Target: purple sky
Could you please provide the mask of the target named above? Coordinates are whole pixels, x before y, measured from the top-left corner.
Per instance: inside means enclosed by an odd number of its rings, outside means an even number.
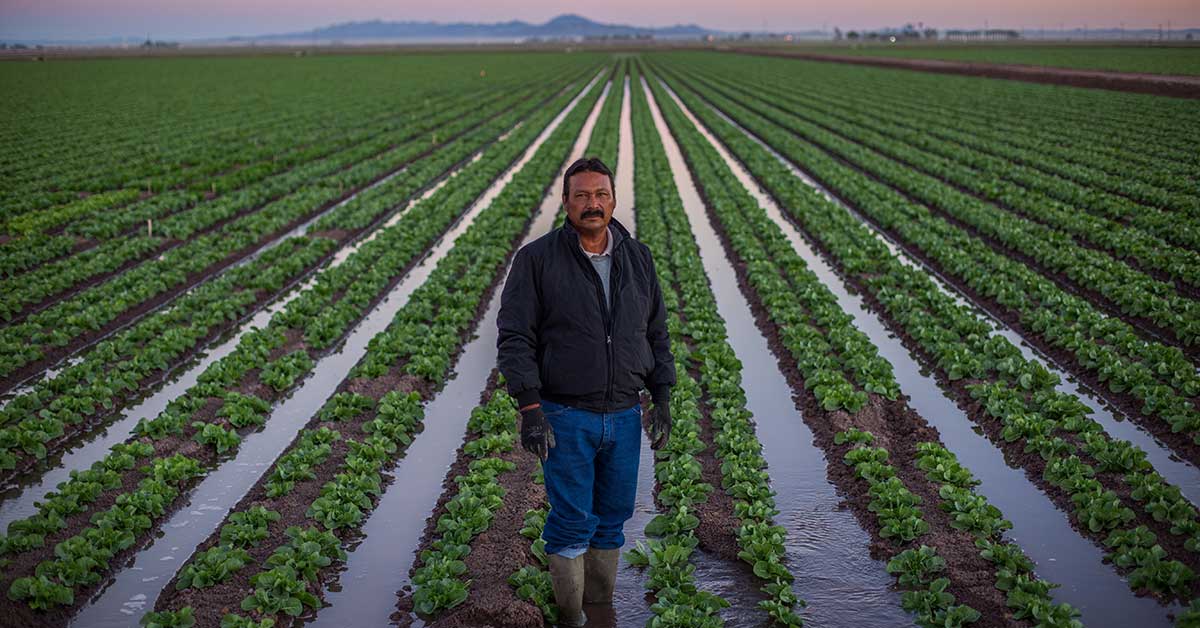
[[[918,21],[941,28],[992,26],[1014,28],[1100,27],[1153,28],[1170,20],[1173,28],[1200,27],[1200,0],[1011,0],[980,2],[957,0],[743,0],[655,0],[612,0],[587,6],[550,0],[488,0],[441,0],[433,3],[397,0],[207,0],[0,0],[0,38],[41,38],[82,39],[121,36],[179,39],[301,31],[338,22],[370,19],[492,22],[516,19],[540,23],[562,13],[578,13],[597,21],[652,26],[692,23],[723,30],[753,29],[794,30],[839,26],[844,29],[895,26]]]

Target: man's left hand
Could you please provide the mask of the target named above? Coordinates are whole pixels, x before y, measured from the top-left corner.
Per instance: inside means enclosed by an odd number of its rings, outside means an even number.
[[[663,447],[668,441],[671,429],[671,418],[669,404],[664,402],[655,404],[651,414],[650,427],[651,449],[657,450]]]

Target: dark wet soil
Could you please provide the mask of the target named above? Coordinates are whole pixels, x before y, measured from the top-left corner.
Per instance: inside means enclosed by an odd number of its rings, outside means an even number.
[[[905,346],[920,362],[934,374],[940,386],[950,393],[959,407],[963,409],[969,418],[983,429],[985,434],[1003,453],[1006,461],[1011,467],[1023,469],[1031,482],[1050,497],[1053,502],[1063,511],[1069,513],[1074,511],[1073,503],[1065,491],[1046,482],[1042,476],[1046,464],[1037,453],[1024,453],[1023,444],[1009,443],[999,436],[1003,428],[999,421],[986,415],[981,405],[972,399],[966,389],[969,381],[950,382],[936,365],[912,338],[895,321],[857,278],[842,276],[861,294],[870,309],[878,313],[888,328],[898,335]],[[768,338],[773,353],[781,357],[780,361],[794,390],[803,390],[803,378],[791,361],[786,348],[782,343],[776,329],[747,282],[744,263],[735,263],[740,286],[752,305],[759,327]],[[1169,526],[1153,521],[1153,518],[1134,507],[1137,518],[1130,526],[1146,525],[1157,534],[1159,543],[1175,558],[1179,558],[1194,570],[1198,568],[1196,555],[1183,549],[1183,539],[1169,534]],[[891,416],[910,416],[934,434],[932,438],[923,436],[908,443],[908,450],[914,450],[913,444],[922,440],[938,440],[935,429],[925,423],[902,399],[896,402],[890,402],[872,395],[872,407],[878,401],[895,406]],[[1096,478],[1128,503],[1134,503],[1129,499],[1129,491],[1122,478],[1117,474],[1099,473]],[[1082,535],[1089,538],[1102,547],[1107,534],[1092,534],[1073,517],[1069,517],[1072,527]],[[846,414],[842,412],[830,414],[823,411],[810,396],[808,400],[803,401],[806,420],[814,413],[833,416]],[[929,505],[936,503],[936,488],[932,493],[935,501],[925,500],[924,512],[932,527],[935,522],[928,517],[936,509],[936,514],[944,517],[944,513]],[[731,250],[726,234],[717,220],[712,222],[717,229],[724,246]],[[923,493],[901,473],[907,487],[913,492],[924,497]],[[892,461],[900,473],[899,451],[892,451]],[[817,241],[813,243],[828,260],[829,252]],[[881,444],[880,433],[873,429],[860,427],[875,432],[878,446],[891,447]],[[821,430],[810,422],[819,442],[822,438]],[[1200,582],[1193,587],[1193,595],[1200,595]],[[855,480],[852,469],[842,466],[850,478]],[[967,287],[951,280],[957,289],[963,290]],[[874,225],[893,237],[898,235]],[[942,547],[938,547],[939,555],[946,557]],[[923,478],[923,474],[910,463],[911,467]],[[845,452],[837,454],[836,460],[840,461]],[[845,426],[838,426],[833,432],[843,430]],[[1081,451],[1081,458],[1088,459],[1087,454]],[[840,466],[834,463],[831,467],[831,477],[834,468]],[[877,525],[871,529],[873,535],[877,532]],[[861,522],[864,518],[855,511]],[[867,517],[873,519],[873,514],[866,513]],[[953,585],[950,590],[957,595]],[[829,443],[833,440],[830,434]],[[948,569],[950,561],[947,557]]]
[[[433,620],[429,625],[442,627],[475,626],[494,626],[540,628],[543,624],[541,612],[533,605],[516,597],[514,589],[507,582],[508,577],[522,566],[534,563],[528,551],[530,540],[518,534],[527,511],[538,507],[546,501],[544,487],[533,482],[532,477],[538,466],[536,458],[526,452],[519,446],[497,457],[515,464],[516,468],[497,477],[497,481],[505,490],[502,507],[495,512],[491,526],[472,541],[471,552],[465,560],[472,582],[467,600]],[[457,493],[456,476],[465,474],[472,458],[463,452],[466,442],[458,449],[455,461],[449,469],[443,482],[443,492],[427,521],[417,555],[428,549],[439,536],[436,530],[437,519],[446,513],[446,505]],[[398,609],[392,618],[401,626],[410,626],[416,618],[412,613],[411,590],[399,591]],[[498,372],[494,369],[480,398],[480,404],[487,403],[497,386]],[[416,568],[415,563],[410,570],[410,575]]]
[[[119,494],[134,490],[143,476],[136,469],[123,473],[121,489],[107,491],[84,511],[68,518],[66,528],[47,538],[44,547],[14,557],[5,568],[5,573],[0,579],[0,588],[6,590],[16,576],[32,573],[37,564],[52,557],[54,544],[73,536],[88,526],[91,515],[111,507]],[[65,625],[66,621],[93,596],[100,592],[111,579],[106,576],[100,584],[86,589],[77,589],[74,604],[49,612],[32,611],[25,603],[10,600],[6,597],[0,599],[0,611],[9,610],[22,620],[22,625],[36,626],[47,625]],[[201,446],[189,438],[174,436],[151,442],[155,447],[155,456],[162,457],[180,453],[198,458],[204,468],[211,468],[219,461],[211,448]],[[253,369],[233,389],[244,394],[253,394],[269,401],[275,401],[282,396],[258,380],[258,369]],[[427,399],[433,387],[424,381],[414,387],[409,376],[398,374],[398,367],[380,380],[384,391],[398,389],[418,389]],[[139,537],[134,546],[118,554],[111,563],[113,567],[107,574],[115,573],[129,564],[136,553],[148,546],[156,527]],[[294,350],[305,348],[302,330],[287,330],[285,344],[273,351],[271,357],[276,358]],[[381,290],[363,312],[368,312],[423,259],[417,255],[413,261],[397,274],[387,289]],[[216,410],[220,405],[220,398],[210,398],[208,404],[197,413],[194,420],[224,424],[224,419],[215,419]],[[163,521],[187,502],[183,497],[204,478],[197,478],[186,485],[159,521]],[[255,494],[264,495],[266,474],[239,505],[249,507]],[[484,306],[499,282],[494,282],[481,302]],[[272,528],[272,538],[282,538],[285,526],[276,530]],[[211,547],[217,539],[214,534],[198,551]],[[158,610],[165,608],[164,601],[170,597],[165,592],[159,599]],[[243,592],[234,605],[235,610],[247,593]],[[300,510],[301,519],[312,498]],[[482,312],[482,305],[474,316],[477,322]],[[334,342],[326,352],[334,351],[338,344]],[[311,357],[318,360],[321,355],[309,351]],[[300,484],[288,497],[299,494]],[[213,625],[218,624],[222,614],[217,614]],[[167,590],[173,593],[173,579]],[[197,617],[201,617],[200,608],[196,608]],[[315,485],[318,492],[323,482]],[[318,469],[318,478],[325,477]],[[329,459],[341,459],[332,454]],[[185,428],[185,433],[190,434],[192,430]],[[336,444],[333,452],[339,452]],[[206,608],[214,609],[210,603]],[[328,474],[331,478],[335,471]]]
[[[1193,465],[1200,465],[1200,447],[1188,435],[1172,432],[1169,424],[1156,416],[1141,414],[1142,402],[1128,393],[1113,393],[1093,372],[1079,366],[1072,352],[1048,343],[1038,334],[1031,332],[1022,322],[1020,315],[991,298],[980,294],[922,252],[910,246],[897,230],[885,227],[813,173],[804,171],[841,203],[853,209],[876,230],[901,245],[905,252],[920,261],[934,271],[957,291],[968,297],[975,306],[979,307],[1017,333],[1027,342],[1049,357],[1059,366],[1067,370],[1082,383],[1111,403],[1132,421],[1148,431],[1173,451]],[[811,239],[820,254],[837,267],[837,261],[818,240]],[[858,282],[850,278],[850,282],[860,293],[868,294]],[[744,131],[762,141],[766,140],[748,129]],[[805,231],[801,225],[797,225],[798,230]],[[878,310],[878,305],[873,303],[872,307]]]
[[[248,549],[251,558],[247,566],[222,583],[202,590],[187,589],[180,591],[174,588],[175,577],[163,591],[156,604],[156,610],[192,606],[200,626],[217,626],[224,613],[238,611],[242,600],[253,591],[250,578],[283,541],[285,528],[294,525],[307,526],[313,523],[305,517],[308,507],[319,495],[322,486],[341,470],[349,451],[347,439],[359,440],[363,435],[362,426],[377,414],[373,411],[350,420],[339,422],[323,422],[315,415],[305,429],[328,427],[341,433],[343,438],[332,443],[332,451],[324,461],[313,469],[316,479],[296,483],[294,489],[285,496],[271,498],[266,495],[266,484],[270,473],[265,473],[251,490],[234,508],[234,512],[260,505],[281,514],[281,520],[270,523],[270,537],[258,547]],[[433,393],[434,386],[424,380],[394,370],[381,378],[380,385],[382,391],[418,392],[426,399]],[[336,576],[336,569],[326,568],[318,573],[318,582],[310,586],[318,596],[325,582]],[[339,529],[334,533],[345,542],[352,542],[358,530]],[[203,551],[219,543],[219,530],[195,550]],[[348,380],[338,387],[338,392],[349,390],[352,380]],[[287,451],[294,447],[301,435],[299,431]]]
[[[373,419],[376,413],[372,411],[349,421],[337,422],[321,422],[315,414],[305,429],[317,429],[324,425],[343,433],[343,439],[336,442],[331,453],[322,464],[314,468],[316,479],[298,483],[288,495],[273,499],[266,496],[265,486],[270,474],[266,472],[233,510],[237,512],[259,504],[282,514],[281,520],[271,523],[271,540],[262,547],[249,550],[251,559],[246,567],[224,582],[201,591],[189,590],[179,591],[174,588],[175,577],[165,588],[155,604],[155,610],[176,609],[186,606],[193,607],[198,626],[217,626],[225,612],[238,608],[242,599],[253,592],[250,579],[279,544],[285,529],[291,525],[312,525],[306,516],[307,507],[319,496],[320,488],[339,472],[349,451],[344,440],[362,436],[362,425]],[[393,366],[388,373],[372,382],[359,378],[347,378],[337,387],[337,392],[355,390],[363,394],[377,393],[380,397],[390,391],[418,391],[425,402],[429,401],[442,385],[403,373],[404,363]],[[532,222],[532,217],[522,231],[512,239],[509,256],[479,300],[470,325],[463,333],[450,361],[453,368],[503,278],[503,271]],[[315,582],[309,583],[310,592],[322,599],[329,585],[336,582],[343,564],[336,563],[319,571]],[[344,544],[351,544],[358,538],[359,530],[355,528],[351,530],[341,529],[335,532]],[[219,530],[195,550],[204,551],[219,542]],[[281,627],[291,625],[294,620],[286,615],[279,615],[274,617]],[[315,613],[314,609],[307,609],[300,619],[310,619]],[[299,432],[285,451],[291,450],[300,437]],[[384,484],[391,483],[395,479],[384,473]],[[402,448],[394,456],[403,456],[407,448]],[[377,496],[372,499],[372,508],[379,502]],[[522,509],[518,519],[525,515]]]
[[[44,547],[11,557],[0,579],[0,590],[7,592],[15,578],[32,574],[39,563],[46,560],[54,560],[54,546],[91,526],[90,519],[93,513],[102,512],[115,504],[117,496],[135,490],[144,476],[137,468],[144,465],[144,459],[134,469],[121,474],[121,487],[104,493],[84,511],[68,518],[66,527],[47,537]],[[104,578],[100,583],[85,587],[76,587],[74,591],[74,604],[45,611],[32,611],[25,601],[14,601],[6,595],[0,598],[0,612],[12,626],[34,627],[49,626],[65,626],[78,609],[107,585],[108,579]],[[218,458],[213,449],[190,440],[174,437],[154,443],[157,457],[159,450],[171,449],[171,454],[180,453],[195,458],[205,467],[215,464]],[[133,557],[154,539],[150,534],[143,534],[128,548],[116,554],[110,561],[111,573],[123,568],[132,562]],[[178,498],[167,507],[163,518],[168,517],[184,505],[186,501]],[[196,478],[180,486],[180,495],[184,494],[203,479]],[[215,414],[215,405],[211,404],[202,411]]]
[[[700,422],[701,431],[699,436],[705,445],[705,449],[694,456],[702,466],[702,479],[713,486],[713,490],[704,502],[695,506],[693,512],[701,522],[695,533],[700,542],[699,547],[710,554],[723,560],[739,562],[738,553],[741,549],[737,541],[737,531],[739,527],[739,521],[734,515],[734,500],[722,487],[721,461],[715,455],[714,436],[716,432],[711,419],[711,406],[706,394],[699,407],[702,415]]]
[[[0,381],[0,394],[8,392],[25,380],[107,336],[132,324],[171,301],[178,296],[252,254],[266,244],[286,234],[315,216],[320,214],[431,154],[435,151],[474,130],[492,119],[488,118],[477,125],[428,148],[405,162],[358,187],[347,190],[343,194],[259,240],[259,242],[235,252],[221,261],[201,271],[189,274],[182,284],[124,311],[121,315],[101,328],[76,338],[67,346],[50,349],[43,358],[24,366]],[[384,215],[363,229],[355,231],[355,235],[370,232],[389,217]],[[53,298],[59,302],[81,291],[86,287],[78,287]],[[321,259],[317,267],[335,254],[331,253]],[[460,164],[454,164],[450,169],[457,168]],[[93,278],[91,285],[100,280]],[[253,208],[245,213],[253,212],[258,208]],[[346,241],[339,241],[339,248]],[[348,169],[352,164],[341,169]],[[420,190],[413,197],[419,196]]]
[[[21,453],[13,469],[0,471],[0,487],[16,483],[24,484],[36,480],[49,465],[57,463],[55,454],[78,442],[81,437],[109,424],[129,403],[142,398],[150,391],[171,380],[176,372],[206,351],[209,343],[241,325],[255,315],[257,311],[280,296],[290,291],[324,263],[327,255],[276,292],[256,291],[257,298],[245,315],[237,320],[210,328],[210,332],[191,349],[187,351],[166,369],[152,374],[139,381],[135,392],[118,394],[113,399],[113,411],[102,409],[88,420],[75,424],[64,424],[63,435],[46,443],[48,458],[40,460]]]
[[[913,203],[924,207],[934,216],[941,218],[985,243],[997,253],[1017,261],[1034,270],[1052,281],[1067,293],[1077,295],[1113,317],[1124,320],[1135,330],[1150,340],[1175,346],[1193,359],[1200,357],[1200,348],[1187,346],[1177,338],[1172,330],[1163,328],[1148,318],[1123,314],[1118,305],[1094,289],[1080,285],[1062,272],[1049,269],[1036,260],[1018,251],[1012,250],[1005,244],[920,198],[846,159],[841,155],[821,145],[810,142],[790,129],[783,129],[806,143],[813,145],[843,166],[893,191]],[[915,169],[947,186],[974,197],[978,196],[938,176],[926,173],[902,160],[886,156],[898,163]],[[878,150],[870,145],[843,135],[840,131],[812,122],[847,141],[873,151]],[[778,115],[767,111],[766,105],[758,102],[741,102],[744,106],[766,117]],[[809,174],[834,194],[836,188],[829,187],[820,177]],[[1012,213],[1018,213],[1004,205],[984,200]],[[898,241],[903,241],[898,235],[889,233]],[[850,208],[856,206],[842,199]]]
[[[1036,83],[1131,92],[1191,99],[1200,99],[1200,77],[1102,71],[1008,64],[998,64],[925,59],[909,59],[819,54],[750,48],[730,48],[729,52],[767,56],[773,56],[937,73],[1023,81]]]
[[[953,528],[947,515],[939,509],[938,487],[927,480],[915,463],[916,444],[925,441],[941,442],[938,432],[908,406],[905,400],[890,401],[872,393],[868,405],[852,416],[844,411],[826,412],[804,385],[804,378],[780,337],[778,326],[771,321],[763,304],[749,282],[745,263],[735,254],[723,225],[705,203],[709,217],[728,258],[732,260],[739,286],[754,315],[758,329],[767,338],[769,346],[793,391],[793,400],[812,431],[817,445],[824,451],[830,463],[827,468],[827,477],[846,498],[845,504],[854,514],[859,523],[872,537],[871,556],[884,561],[916,543],[931,545],[946,562],[945,576],[951,580],[950,590],[960,604],[968,604],[984,615],[976,626],[1027,625],[1014,618],[1006,605],[1004,594],[996,588],[992,565],[980,557],[970,534]],[[888,448],[898,476],[913,493],[922,497],[924,517],[931,529],[914,543],[906,545],[881,537],[876,516],[867,509],[869,484],[855,476],[852,468],[841,462],[849,447],[833,445],[833,436],[850,427],[871,431],[876,437],[876,446]]]
[[[1003,209],[1015,215],[1050,228],[1068,233],[1076,245],[1111,256],[1134,269],[1170,286],[1184,296],[1194,299],[1200,297],[1200,287],[1175,278],[1165,271],[1147,266],[1139,259],[1131,255],[1121,255],[1094,242],[1082,235],[1070,233],[1039,216],[1000,200],[994,199],[943,177],[932,170],[926,170],[910,159],[894,155],[889,150],[888,157],[908,167],[916,169],[963,193]],[[838,130],[805,116],[802,112],[793,112],[808,121],[859,145],[871,148],[862,141],[846,136]],[[984,153],[994,158],[1041,170],[1038,165],[991,153]],[[939,139],[946,145],[972,151],[976,148],[951,139]],[[903,138],[888,130],[872,129],[872,131],[892,140],[902,142]],[[920,126],[904,119],[895,121],[908,129],[920,131]],[[1138,204],[1138,199],[1116,192],[1107,192]],[[1055,198],[1044,190],[1034,190],[1039,193]],[[1022,187],[1030,187],[1024,183],[1013,182]],[[1083,188],[1087,185],[1079,183]]]

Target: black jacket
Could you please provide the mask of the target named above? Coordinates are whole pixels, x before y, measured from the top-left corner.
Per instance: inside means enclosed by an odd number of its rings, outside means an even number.
[[[515,256],[502,293],[498,324],[498,365],[510,392],[522,407],[543,399],[594,412],[616,412],[638,404],[641,389],[647,388],[657,402],[665,401],[675,381],[674,361],[670,349],[664,301],[649,248],[630,237],[628,230],[614,219],[610,223],[613,240],[610,278],[611,308],[606,306],[599,276],[579,246],[579,234],[569,222],[521,248]]]

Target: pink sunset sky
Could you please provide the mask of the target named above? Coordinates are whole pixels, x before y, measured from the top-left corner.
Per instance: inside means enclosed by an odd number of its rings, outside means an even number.
[[[1169,21],[1173,28],[1200,27],[1200,0],[1000,0],[989,2],[965,2],[961,0],[738,0],[613,0],[584,5],[553,0],[441,0],[437,2],[402,0],[208,0],[0,0],[0,38],[80,39],[124,36],[184,39],[302,31],[339,22],[375,19],[396,20],[495,22],[516,19],[539,23],[564,13],[576,13],[600,22],[652,26],[692,23],[719,30],[786,30],[875,28],[921,22],[937,28],[975,28],[984,26],[1011,28],[1105,27],[1154,28]]]

